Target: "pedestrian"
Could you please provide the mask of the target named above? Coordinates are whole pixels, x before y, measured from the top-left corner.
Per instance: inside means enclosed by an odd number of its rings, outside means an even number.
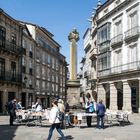
[[[102,100],[100,98],[99,102],[96,107],[97,117],[97,128],[99,128],[100,130],[100,128],[104,129],[104,117],[106,109],[105,110],[105,105],[104,105]]]
[[[16,99],[13,99],[13,100],[9,102],[8,107],[8,111],[10,115],[9,123],[11,127],[12,125],[13,127],[13,122],[16,117],[16,111],[15,113],[16,107]]]
[[[51,124],[48,136],[48,138],[43,140],[51,140],[52,135],[55,128],[56,128],[59,134],[61,135],[62,139],[62,140],[66,140],[64,135],[62,131],[61,130],[59,116],[58,101],[54,99],[53,101],[52,99],[52,108],[50,112],[49,119],[49,121]]]
[[[92,118],[93,117],[89,115],[89,114],[94,112],[94,104],[92,100],[91,101],[91,96],[88,92],[87,95],[87,97],[88,101],[87,101],[85,106],[86,110],[86,113],[88,113],[87,117],[86,118],[88,128],[89,127],[91,127]]]
[[[62,99],[59,99],[58,102],[58,108],[61,113],[61,119],[62,117],[61,121],[61,125],[60,123],[61,128],[64,128],[64,124],[65,114],[65,108],[64,103]]]

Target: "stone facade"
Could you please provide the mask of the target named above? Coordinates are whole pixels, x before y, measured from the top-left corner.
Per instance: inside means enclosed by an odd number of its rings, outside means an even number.
[[[0,10],[0,68],[0,112],[5,112],[5,104],[15,98],[21,100],[23,106],[27,108],[27,107],[31,107],[32,103],[36,103],[37,98],[40,98],[42,103],[43,107],[46,108],[51,106],[51,98],[57,97],[62,98],[65,102],[66,98],[66,93],[67,71],[67,65],[65,57],[60,52],[60,46],[53,38],[53,34],[52,34],[44,28],[34,24],[18,21],[14,19],[6,13],[1,9]]]

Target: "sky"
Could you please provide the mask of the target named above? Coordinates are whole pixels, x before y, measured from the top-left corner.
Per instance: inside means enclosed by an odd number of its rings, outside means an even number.
[[[72,30],[72,29],[76,28],[79,33],[80,37],[80,39],[77,43],[78,49],[77,47],[78,55],[77,53],[78,68],[78,72],[79,70],[81,58],[85,56],[84,55],[83,36],[86,30],[91,24],[88,20],[91,16],[93,8],[95,8],[97,4],[98,0],[0,0],[0,8],[1,8],[8,14],[14,18],[18,20],[29,22],[44,27],[54,35],[54,39],[62,46],[60,50],[60,51],[66,58],[67,63],[69,64],[70,52],[70,43],[68,40],[68,35]],[[102,1],[102,3],[106,1],[104,0],[100,0]]]

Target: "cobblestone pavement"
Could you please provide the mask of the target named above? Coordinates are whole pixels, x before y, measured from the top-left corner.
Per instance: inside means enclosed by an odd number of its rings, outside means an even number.
[[[91,128],[87,128],[85,123],[80,129],[79,127],[75,127],[71,128],[63,129],[63,131],[67,139],[68,140],[139,140],[140,138],[140,115],[138,114],[134,114],[130,116],[130,118],[131,124],[129,125],[122,126],[116,125],[110,126],[112,127],[106,126],[104,130],[100,129],[101,130],[97,129],[96,128],[94,123]],[[42,140],[47,137],[49,129],[49,125],[45,123],[46,124],[41,127],[39,126],[30,126],[21,125],[9,126],[8,123],[9,116],[0,116],[0,140]],[[55,130],[53,134],[52,140],[60,140],[60,137],[56,130]]]

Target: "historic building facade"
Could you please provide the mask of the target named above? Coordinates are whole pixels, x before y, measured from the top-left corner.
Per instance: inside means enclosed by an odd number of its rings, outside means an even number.
[[[35,100],[35,69],[36,71],[35,66],[35,52],[36,44],[35,40],[34,40],[29,32],[29,31],[26,25],[22,23],[19,24],[23,25],[22,36],[22,56],[21,65],[22,81],[22,89],[21,93],[20,98],[22,102],[22,106],[27,107],[25,108],[30,107],[31,107],[33,103]]]
[[[35,75],[35,90],[36,98],[40,98],[42,102],[43,106],[45,106],[50,107],[51,103],[50,102],[51,98],[58,96],[62,99],[65,100],[66,96],[66,90],[65,85],[66,87],[67,73],[67,64],[65,60],[65,57],[60,53],[60,49],[61,47],[53,38],[53,33],[52,35],[49,31],[42,27],[40,27],[37,25],[26,23],[27,27],[33,38],[36,42],[37,43],[35,51],[35,68],[36,66]]]
[[[91,23],[91,28],[88,28],[85,33],[83,37],[84,43],[84,45],[85,57],[82,58],[81,65],[82,65],[81,68],[80,76],[81,80],[81,103],[84,102],[85,102],[87,93],[89,93],[94,101],[97,101],[97,71],[96,67],[97,63],[97,49],[96,45],[97,39],[97,27],[96,20],[96,16],[95,14],[93,19],[91,20],[95,21]]]
[[[31,106],[34,101],[34,104],[39,97],[44,108],[52,106],[51,105],[50,99],[56,97],[62,98],[65,102],[66,98],[66,93],[67,71],[68,71],[67,66],[66,58],[60,52],[61,47],[53,38],[53,34],[48,31],[44,28],[37,25],[15,20],[1,9],[0,10],[0,112],[4,112],[6,110],[5,106],[6,102],[8,102],[15,98],[21,100],[23,106],[27,108]]]
[[[22,40],[21,36],[22,32],[22,28],[19,23],[1,9],[0,10],[0,112],[4,111],[6,102],[7,102],[13,99],[14,98],[19,98],[20,96],[22,82],[21,77],[21,72],[20,65],[19,61],[21,60],[21,40]]]
[[[98,28],[97,33],[98,59],[98,71],[97,75],[98,79],[98,99],[101,97],[106,105],[106,107],[114,110],[120,109],[118,110],[129,110],[135,112],[140,112],[140,46],[139,48],[140,40],[139,36],[140,32],[140,5],[139,0],[109,0],[104,3],[101,7],[97,9],[98,18],[97,23]]]

